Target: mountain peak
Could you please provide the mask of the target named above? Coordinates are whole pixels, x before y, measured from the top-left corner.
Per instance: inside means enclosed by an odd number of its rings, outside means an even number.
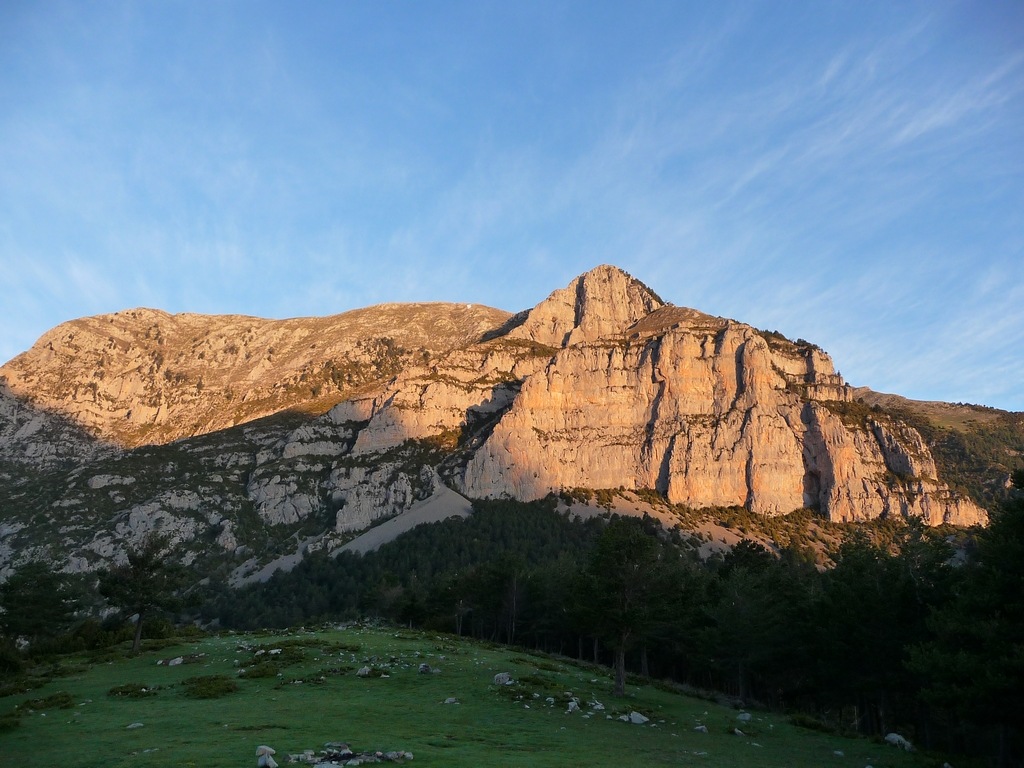
[[[574,279],[567,287],[555,291],[546,299],[527,313],[525,321],[509,333],[509,337],[526,339],[551,346],[563,347],[622,333],[633,324],[665,304],[656,294],[643,283],[619,268],[611,265],[601,265]]]

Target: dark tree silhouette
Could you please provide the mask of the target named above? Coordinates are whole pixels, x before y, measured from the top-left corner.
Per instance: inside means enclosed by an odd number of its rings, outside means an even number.
[[[657,538],[647,534],[639,520],[622,518],[611,521],[602,533],[589,565],[589,574],[591,581],[591,601],[594,623],[615,653],[615,682],[614,695],[620,697],[625,694],[625,653],[638,643],[642,644],[650,634],[658,614],[658,604],[665,593],[661,586],[661,547]]]
[[[931,623],[937,637],[915,649],[911,666],[927,680],[925,695],[934,703],[951,708],[970,722],[996,724],[998,731],[998,762],[1000,766],[1011,765],[1014,740],[1024,731],[1024,498],[1018,497],[1007,502],[992,518],[990,526],[978,536],[976,557],[967,567],[953,599],[936,611]],[[1024,471],[1014,472],[1013,482],[1017,489],[1024,490]]]
[[[64,579],[43,562],[31,562],[22,567],[0,587],[0,605],[3,609],[0,620],[5,635],[13,640],[20,637],[32,640],[37,638],[55,635],[67,629],[73,619],[73,598]]]
[[[130,615],[137,614],[137,621],[132,650],[132,654],[138,654],[140,646],[144,619],[147,614],[161,610],[178,610],[184,602],[174,593],[184,584],[184,569],[166,562],[164,555],[166,541],[163,537],[148,537],[138,548],[128,552],[126,563],[113,566],[100,574],[99,592],[113,606]]]

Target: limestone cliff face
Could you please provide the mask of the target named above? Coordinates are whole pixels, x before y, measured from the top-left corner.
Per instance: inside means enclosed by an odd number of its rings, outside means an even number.
[[[513,404],[467,465],[460,487],[468,496],[537,498],[566,487],[656,489],[673,502],[695,507],[743,505],[760,514],[783,514],[804,507],[819,508],[835,520],[863,520],[885,515],[920,516],[931,524],[983,522],[986,514],[967,499],[958,498],[936,479],[934,462],[918,432],[888,419],[852,426],[817,401],[847,404],[852,396],[827,355],[816,348],[780,340],[745,325],[674,307],[663,307],[632,324],[619,312],[610,312],[597,339],[572,343],[574,330],[555,329],[567,342],[545,369],[527,378]],[[632,306],[629,296],[605,297],[612,306]]]
[[[321,412],[365,386],[390,378],[409,365],[472,342],[510,317],[506,312],[479,305],[427,304],[383,304],[330,317],[274,320],[240,316],[171,315],[162,311],[139,309],[67,322],[44,334],[30,350],[0,367],[0,381],[5,381],[11,394],[41,409],[60,414],[104,440],[128,447],[164,443],[183,437],[205,434],[297,406]]]

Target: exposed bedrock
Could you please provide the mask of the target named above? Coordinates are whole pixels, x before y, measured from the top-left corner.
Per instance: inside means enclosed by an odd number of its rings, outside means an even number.
[[[921,437],[906,425],[873,421],[862,428],[850,425],[812,397],[823,394],[849,400],[848,389],[821,350],[773,350],[762,335],[748,326],[693,314],[663,330],[657,327],[622,338],[572,346],[559,351],[547,368],[526,380],[518,397],[466,468],[460,490],[471,496],[535,499],[563,488],[656,488],[672,502],[696,507],[743,505],[760,514],[784,514],[802,507],[819,508],[835,520],[865,520],[885,514],[919,515],[932,524],[981,522],[986,514],[969,500],[959,499],[935,478],[935,466]]]

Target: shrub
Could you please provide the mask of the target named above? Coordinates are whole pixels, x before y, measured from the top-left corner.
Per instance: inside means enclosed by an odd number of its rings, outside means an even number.
[[[249,667],[243,667],[238,673],[248,679],[276,677],[279,673],[280,669],[276,664],[269,662],[261,662]]]
[[[224,675],[209,675],[185,679],[182,683],[186,687],[184,694],[190,698],[203,699],[215,699],[240,690],[239,685],[233,680]]]
[[[564,692],[565,686],[555,681],[539,675],[525,675],[520,677],[519,682],[524,685],[542,689],[543,691],[558,692]]]
[[[802,713],[797,713],[790,716],[790,722],[795,726],[815,731],[826,733],[832,733],[836,730],[826,723],[809,715]]]
[[[0,714],[0,733],[11,731],[20,726],[20,712],[17,710]]]
[[[0,679],[9,679],[17,677],[24,673],[25,666],[24,661],[16,649],[9,646],[2,646],[0,649]]]
[[[68,709],[74,707],[74,701],[71,696],[67,691],[58,691],[44,698],[26,699],[19,707],[20,710],[29,709],[38,710],[55,708],[64,709]]]
[[[145,686],[141,684],[133,683],[123,685],[112,687],[107,694],[109,696],[136,699],[157,695],[157,686]]]

